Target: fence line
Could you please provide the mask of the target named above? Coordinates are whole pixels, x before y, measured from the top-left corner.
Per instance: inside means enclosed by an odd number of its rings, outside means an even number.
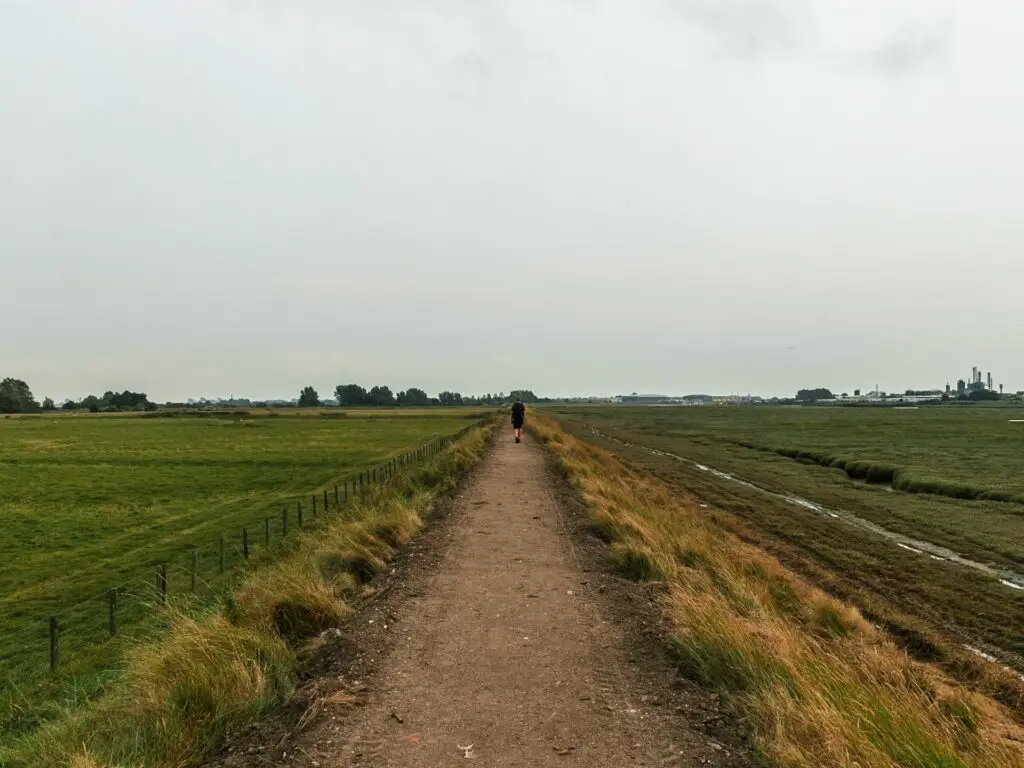
[[[201,587],[208,593],[217,589],[213,581],[208,581],[201,575],[203,554],[210,555],[208,548],[200,547],[190,550],[184,567],[175,566],[168,570],[170,562],[158,563],[151,575],[142,575],[57,611],[48,618],[49,669],[53,672],[60,665],[73,615],[87,605],[101,601],[103,609],[95,624],[81,634],[98,638],[91,642],[86,640],[83,647],[88,648],[120,635],[129,623],[126,619],[132,607],[137,615],[140,608],[151,615],[167,603],[168,595],[199,595]],[[372,468],[343,479],[333,486],[333,507],[327,488],[310,496],[310,511],[312,520],[334,511],[341,511],[375,485],[384,485],[404,468],[435,456],[469,431],[488,421],[483,418],[452,435],[439,437]],[[264,553],[274,545],[272,528],[280,530],[279,544],[289,538],[289,509],[286,505],[281,511],[279,527],[272,525],[272,515],[264,515],[260,523],[243,525],[237,533],[239,539],[228,544],[222,534],[212,548],[218,577],[222,577],[235,567],[250,560],[257,537],[250,535],[250,529],[262,533]],[[302,500],[296,500],[295,525],[300,530],[306,526]],[[172,577],[178,580],[172,585],[170,581]],[[142,585],[138,590],[128,588]]]

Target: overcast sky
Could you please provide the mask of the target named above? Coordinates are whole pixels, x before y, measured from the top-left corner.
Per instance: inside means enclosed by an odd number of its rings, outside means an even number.
[[[631,391],[790,394],[800,387],[905,389],[943,385],[979,365],[1012,390],[1024,389],[1024,8],[1018,0],[253,0],[0,1],[0,375],[24,378],[40,398],[128,388],[161,400],[205,396],[292,396],[310,382],[324,394],[341,382],[482,392],[529,387],[542,394],[612,394]]]

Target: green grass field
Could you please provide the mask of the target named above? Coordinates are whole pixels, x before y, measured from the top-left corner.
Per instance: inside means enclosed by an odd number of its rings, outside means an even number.
[[[1024,505],[1018,502],[955,498],[942,492],[951,488],[968,488],[1012,498],[1024,490],[1024,423],[1010,423],[1024,414],[1010,408],[921,408],[917,410],[768,407],[582,407],[554,409],[575,433],[599,442],[592,429],[629,443],[682,456],[780,493],[794,494],[835,509],[845,510],[892,531],[948,548],[975,561],[1006,571],[1024,572]],[[921,621],[955,641],[1003,651],[1002,656],[1024,670],[1024,593],[1000,583],[999,579],[908,551],[872,533],[721,478],[675,459],[605,440],[607,447],[732,515],[740,532],[835,594],[852,601],[905,637],[910,648],[926,656],[939,654],[915,629]],[[841,468],[850,461],[893,469],[896,482],[868,483]],[[901,487],[932,489],[931,480],[945,483],[933,493],[903,491]]]
[[[0,686],[8,695],[0,705],[0,721],[36,698],[37,687],[78,678],[110,665],[137,622],[141,632],[155,596],[155,568],[168,563],[171,597],[191,591],[191,552],[197,551],[198,593],[225,580],[241,561],[241,528],[247,527],[255,556],[265,550],[266,518],[270,518],[272,543],[282,540],[282,509],[289,508],[292,531],[297,524],[297,502],[309,520],[312,494],[327,489],[333,506],[335,485],[433,438],[455,433],[483,414],[467,409],[360,411],[290,412],[286,415],[227,413],[172,417],[64,415],[0,419],[0,612]],[[61,628],[61,675],[48,674],[48,616],[58,615]],[[123,588],[119,606],[122,638],[107,642],[107,591],[111,588]],[[219,576],[219,537],[225,536],[227,576]]]
[[[897,487],[903,479],[905,489],[929,491],[929,483],[935,483],[934,493],[947,495],[946,490],[973,489],[979,496],[1016,495],[1024,503],[1024,476],[1020,472],[1024,447],[1024,423],[1018,422],[1024,415],[1018,408],[955,407],[907,409],[889,408],[722,408],[664,411],[645,419],[644,430],[744,444],[810,460],[828,459],[827,464],[850,463],[880,470],[879,479],[887,479],[885,470],[897,474]]]

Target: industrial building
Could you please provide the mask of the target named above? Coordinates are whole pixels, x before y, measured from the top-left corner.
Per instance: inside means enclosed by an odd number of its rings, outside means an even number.
[[[670,402],[672,399],[665,395],[649,394],[641,394],[633,393],[628,395],[621,395],[615,398],[615,401],[622,404],[661,404]]]
[[[983,380],[982,370],[975,366],[972,370],[971,380],[965,385],[965,390],[968,395],[973,392],[989,390],[990,391],[994,389],[992,372],[988,372],[985,380]],[[963,392],[959,386],[960,382],[958,382],[958,394]]]
[[[612,401],[621,404],[664,405],[701,405],[713,402],[713,398],[708,395],[699,394],[682,396],[672,396],[653,394],[634,394],[616,396]]]

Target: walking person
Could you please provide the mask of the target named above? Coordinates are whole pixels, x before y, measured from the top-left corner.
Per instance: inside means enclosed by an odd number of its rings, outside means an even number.
[[[513,430],[515,439],[515,443],[520,443],[525,419],[525,413],[526,409],[520,398],[512,406],[511,418]]]

